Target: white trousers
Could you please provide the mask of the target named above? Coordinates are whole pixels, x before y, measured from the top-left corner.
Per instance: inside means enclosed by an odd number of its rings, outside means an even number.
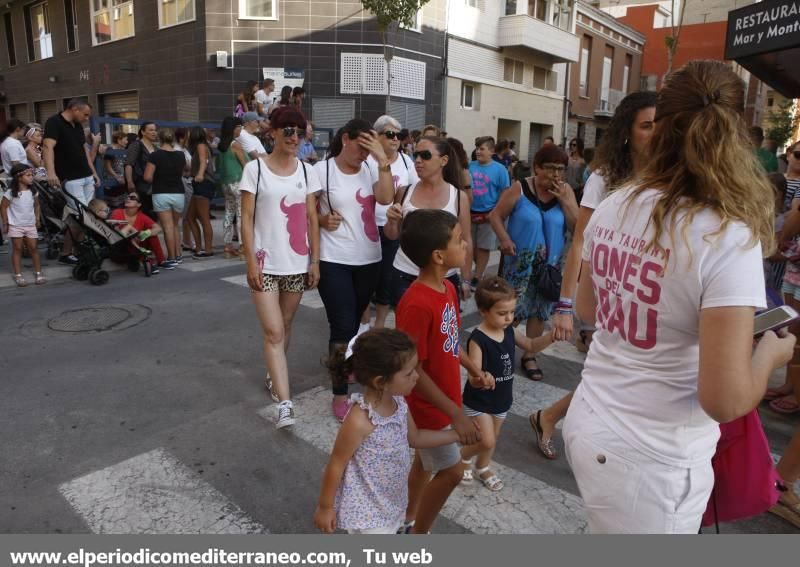
[[[654,460],[632,447],[611,431],[586,402],[579,387],[572,401],[563,426],[566,455],[575,477],[587,511],[590,533],[616,533],[697,534],[714,482],[713,470],[710,462],[693,468],[674,467]]]

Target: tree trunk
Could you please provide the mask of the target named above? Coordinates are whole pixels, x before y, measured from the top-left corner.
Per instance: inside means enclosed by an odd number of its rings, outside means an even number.
[[[391,70],[391,62],[393,55],[392,47],[387,42],[387,34],[388,30],[384,29],[381,29],[381,34],[383,45],[384,56],[386,63],[386,76],[387,84],[386,107],[385,111],[388,115],[390,111],[391,93],[391,83],[392,79]]]

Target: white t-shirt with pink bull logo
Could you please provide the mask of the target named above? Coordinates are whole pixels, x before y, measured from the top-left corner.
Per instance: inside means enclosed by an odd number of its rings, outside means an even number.
[[[390,166],[393,179],[395,194],[400,187],[405,187],[416,184],[419,180],[415,167],[414,161],[411,157],[398,153],[395,160]],[[382,227],[387,224],[387,211],[391,205],[382,205],[376,202],[375,216],[377,226]],[[379,165],[372,155],[369,155],[366,162],[373,175],[377,177],[379,174]]]
[[[376,200],[374,195],[373,186],[379,178],[363,163],[357,174],[344,174],[336,164],[335,159],[331,158],[313,165],[322,187],[319,197],[320,216],[329,214],[331,208],[342,217],[342,222],[334,232],[320,228],[320,260],[328,262],[357,266],[379,262],[381,258],[380,240],[375,217]],[[326,181],[329,185],[326,189]]]
[[[297,168],[294,173],[288,176],[279,176],[272,172],[263,160],[259,159],[248,162],[244,167],[239,190],[255,194],[258,187],[256,202],[254,245],[257,257],[263,273],[275,275],[302,274],[308,272],[309,258],[308,227],[306,201],[307,196],[318,192],[321,186],[316,173],[310,165],[297,162]],[[258,180],[259,161],[261,176]]]
[[[652,212],[661,192],[650,189],[631,199],[631,188],[614,191],[598,206],[585,229],[582,259],[591,263],[591,276],[596,302],[596,331],[582,374],[580,389],[586,401],[608,427],[638,451],[662,463],[687,469],[709,461],[716,449],[720,426],[704,412],[698,400],[699,320],[702,309],[733,306],[766,307],[761,245],[750,246],[751,230],[741,222],[731,222],[720,231],[720,217],[707,209],[697,212],[689,225],[676,227],[673,240],[668,233],[661,238],[664,253],[646,249],[652,235]],[[670,227],[671,215],[665,222]]]

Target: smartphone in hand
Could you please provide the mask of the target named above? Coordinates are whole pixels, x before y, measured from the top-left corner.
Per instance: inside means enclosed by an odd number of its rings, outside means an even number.
[[[754,336],[758,337],[769,331],[776,331],[788,326],[800,318],[800,314],[795,310],[788,306],[780,306],[775,308],[765,311],[755,316],[754,325]]]

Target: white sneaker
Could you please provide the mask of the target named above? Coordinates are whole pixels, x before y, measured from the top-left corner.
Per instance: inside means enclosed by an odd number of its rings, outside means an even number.
[[[293,403],[289,400],[286,401],[280,402],[278,408],[278,420],[276,424],[276,429],[281,429],[295,424],[295,417],[293,407]]]

